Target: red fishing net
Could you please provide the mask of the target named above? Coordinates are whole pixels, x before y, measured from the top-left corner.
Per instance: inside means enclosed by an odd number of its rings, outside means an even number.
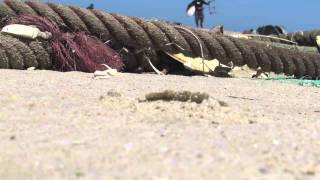
[[[22,15],[12,21],[11,23],[29,25],[33,25],[37,27],[42,31],[46,31],[52,33],[52,39],[51,37],[50,42],[53,52],[54,64],[57,69],[63,71],[74,71],[93,72],[96,70],[104,70],[101,68],[107,68],[102,64],[105,64],[114,69],[121,70],[124,68],[124,65],[118,53],[117,53],[111,48],[96,38],[88,35],[83,32],[67,33],[61,32],[57,24],[49,19],[47,18],[38,16]]]

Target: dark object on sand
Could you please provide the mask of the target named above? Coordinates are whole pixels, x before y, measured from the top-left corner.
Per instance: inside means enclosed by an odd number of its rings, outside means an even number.
[[[199,104],[203,102],[204,100],[208,100],[209,99],[209,95],[206,93],[195,92],[195,93],[189,91],[185,91],[177,92],[170,90],[166,90],[166,91],[154,93],[150,93],[146,95],[146,100],[149,101],[156,101],[160,100],[167,101],[178,101],[185,102],[189,101],[198,103]]]
[[[277,25],[267,25],[265,26],[264,26],[257,28],[256,32],[257,34],[266,35],[279,35],[286,34],[286,31],[284,30],[285,29]]]
[[[254,34],[255,33],[253,29],[249,29],[242,31],[242,34]]]
[[[92,10],[94,9],[94,4],[92,2],[87,8],[87,9]]]

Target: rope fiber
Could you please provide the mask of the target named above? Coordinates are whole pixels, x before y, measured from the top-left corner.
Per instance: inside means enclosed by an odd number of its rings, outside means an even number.
[[[260,66],[263,71],[268,72],[282,73],[299,77],[305,76],[316,77],[320,76],[320,55],[317,53],[308,53],[267,45],[257,43],[251,40],[239,39],[214,33],[204,29],[199,29],[183,26],[176,25],[157,20],[147,20],[136,17],[129,17],[114,13],[109,13],[98,10],[90,10],[83,8],[50,3],[46,4],[30,1],[24,2],[13,0],[5,0],[0,6],[0,26],[5,25],[5,20],[23,14],[44,16],[57,23],[62,30],[72,32],[83,31],[100,39],[104,42],[110,41],[114,49],[126,49],[129,51],[121,51],[128,54],[123,54],[123,59],[128,71],[133,71],[140,68],[144,71],[153,71],[148,61],[150,59],[153,65],[159,68],[165,59],[160,58],[159,52],[164,51],[170,53],[176,53],[180,52],[192,57],[201,57],[203,52],[203,57],[207,59],[217,59],[224,64],[232,63],[237,66],[241,66],[246,64],[251,68],[256,69]],[[53,68],[50,53],[50,47],[45,46],[45,42],[35,41],[31,42],[3,35],[0,35],[0,68],[7,68],[22,69],[33,66],[45,69]],[[186,28],[193,32],[199,39],[199,41],[194,36],[183,29]],[[199,45],[200,40],[202,51]]]

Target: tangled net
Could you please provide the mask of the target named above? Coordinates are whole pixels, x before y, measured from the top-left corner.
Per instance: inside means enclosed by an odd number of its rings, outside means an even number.
[[[93,72],[98,69],[101,64],[106,64],[112,68],[120,70],[123,68],[123,64],[118,54],[99,40],[93,37],[87,36],[84,32],[68,33],[62,33],[56,23],[51,20],[44,17],[29,15],[22,15],[12,21],[12,23],[28,25],[33,25],[37,27],[44,32],[50,32],[52,35],[50,42],[53,53],[54,59],[55,60],[53,63],[55,67],[62,71],[74,71]]]

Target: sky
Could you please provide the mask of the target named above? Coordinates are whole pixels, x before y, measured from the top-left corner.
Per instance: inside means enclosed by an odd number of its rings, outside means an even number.
[[[226,30],[240,31],[253,28],[254,29],[260,26],[272,24],[273,25],[283,25],[288,32],[320,28],[319,10],[320,6],[320,0],[216,0],[216,13],[213,15],[209,15],[209,10],[205,8],[205,27],[209,28],[218,25],[224,25]],[[84,7],[88,6],[90,3],[94,3],[96,9],[100,9],[110,12],[116,12],[124,15],[137,16],[152,19],[161,19],[171,21],[180,22],[194,27],[194,17],[190,17],[186,15],[185,11],[187,4],[192,0],[84,0],[80,1],[72,0],[50,0],[48,1],[53,2],[71,5],[78,5]]]

